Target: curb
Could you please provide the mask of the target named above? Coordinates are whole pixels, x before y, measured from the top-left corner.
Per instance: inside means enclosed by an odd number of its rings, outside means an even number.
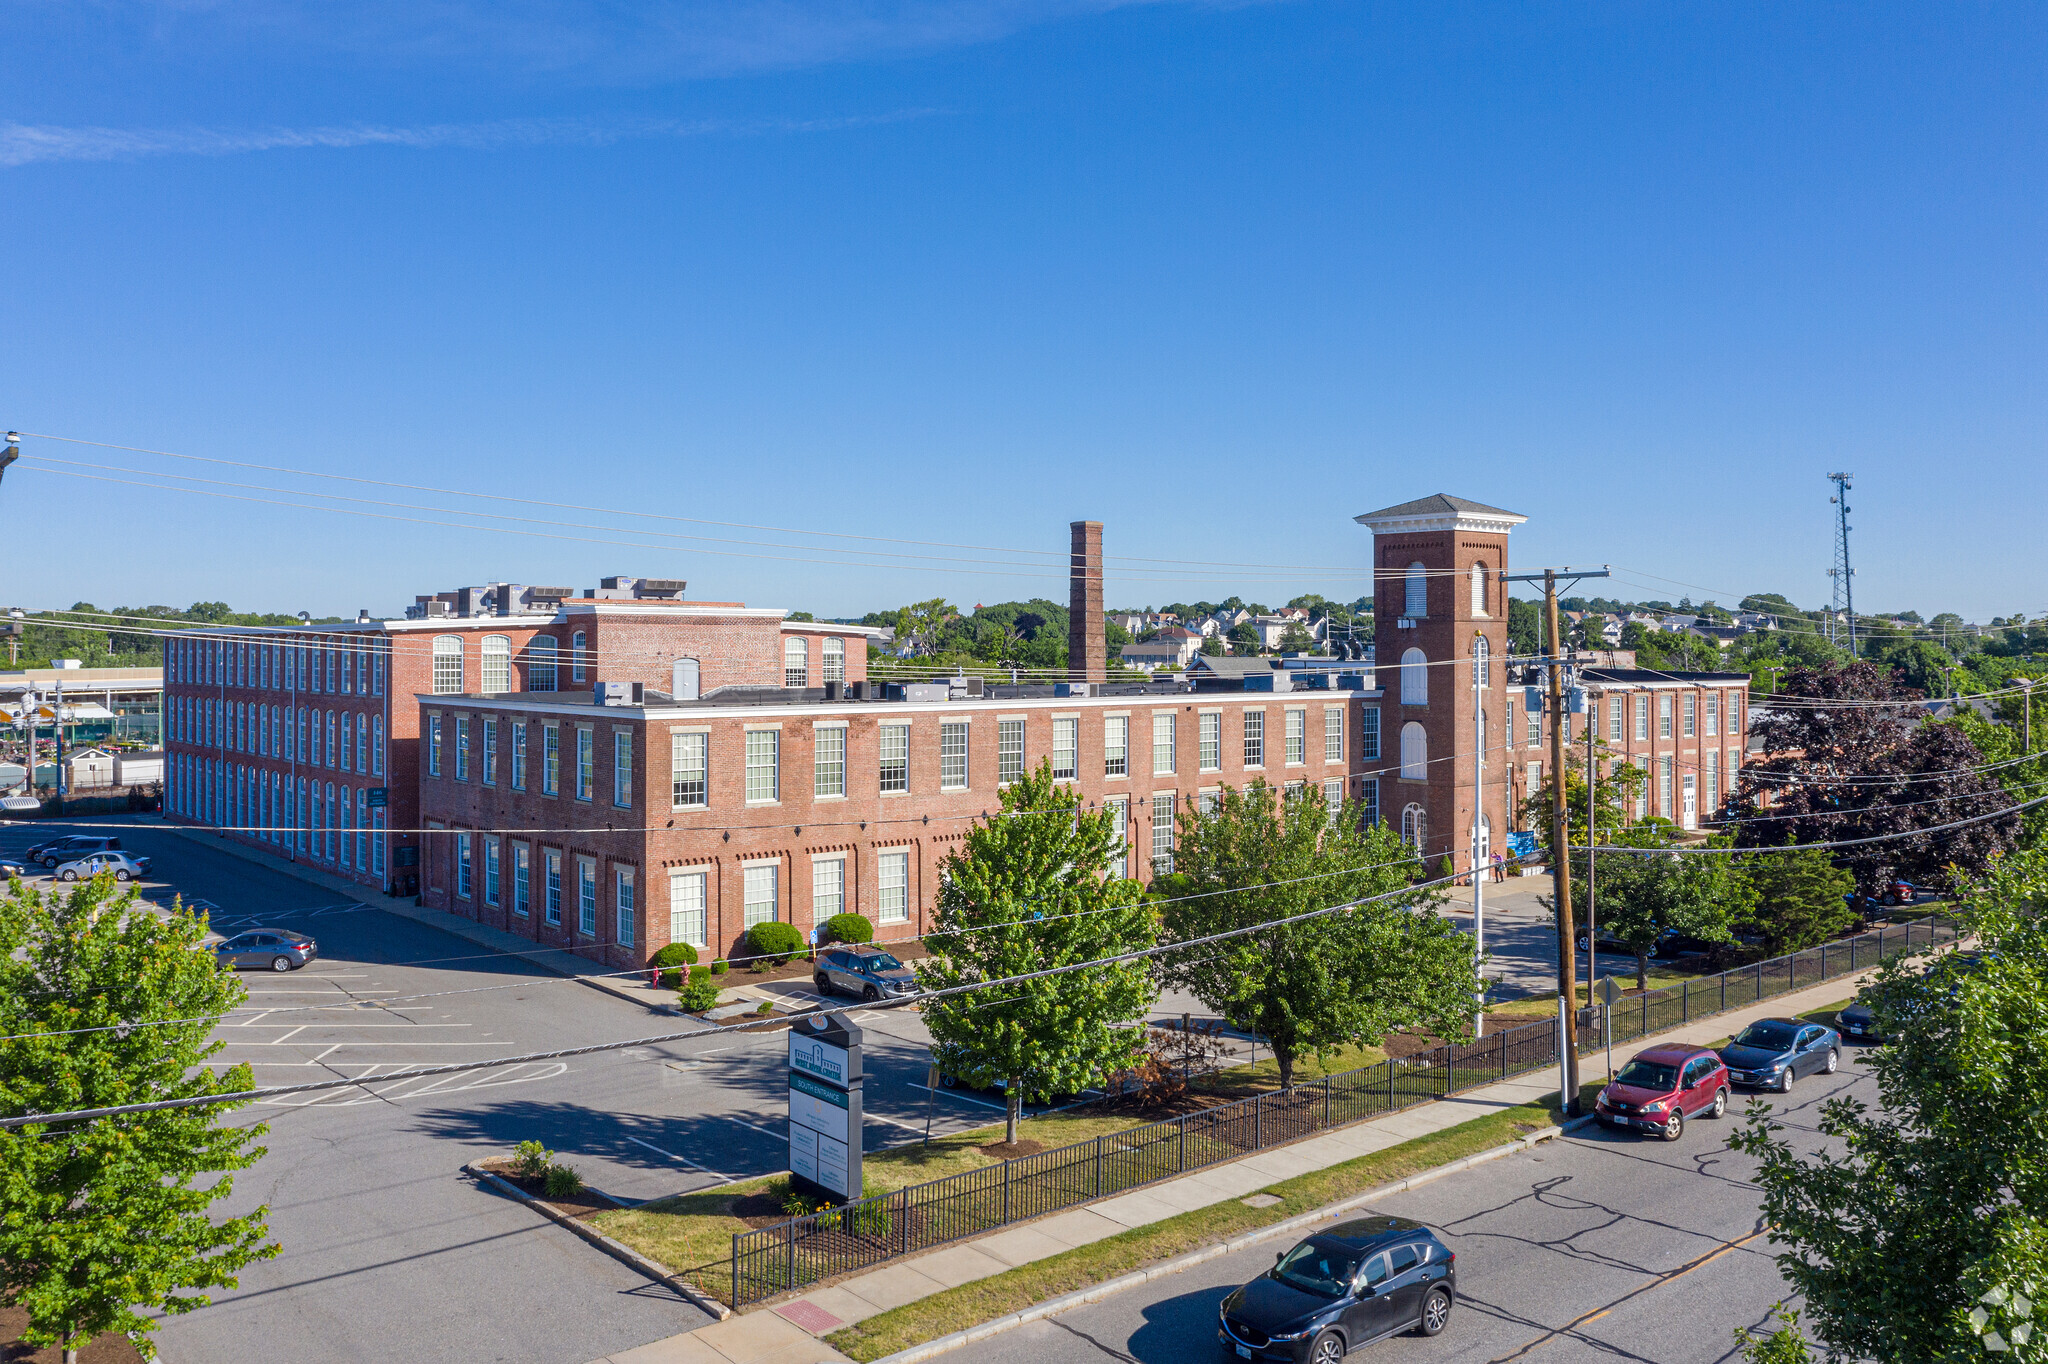
[[[637,1272],[668,1287],[717,1321],[731,1316],[731,1310],[678,1276],[666,1267],[569,1216],[545,1201],[534,1198],[503,1178],[469,1164],[463,1164],[462,1171],[493,1189],[528,1205],[556,1224],[562,1226]]]
[[[1556,1139],[1592,1120],[1581,1118],[1563,1127],[1551,1126],[1496,1147],[1364,1191],[1318,1209],[1081,1290],[881,1358],[874,1364],[914,1364],[1079,1306],[1092,1303],[1217,1258],[1271,1240],[1280,1239],[1368,1203],[1498,1159],[1530,1150],[1538,1143]]]

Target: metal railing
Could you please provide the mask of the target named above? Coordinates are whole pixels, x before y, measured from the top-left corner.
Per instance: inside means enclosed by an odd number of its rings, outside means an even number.
[[[1316,1134],[1546,1067],[1557,1061],[1557,1026],[1546,1020],[1458,1045],[1449,1045],[1081,1142],[933,1180],[732,1236],[728,1283],[716,1283],[705,1265],[689,1276],[738,1307],[894,1258],[988,1232]],[[1630,997],[1613,1010],[1614,1041],[1626,1041],[1874,966],[1888,956],[1949,941],[1957,935],[1953,920],[1927,920],[1886,929]],[[1580,1010],[1577,1029],[1581,1047],[1600,1041],[1599,1010]]]

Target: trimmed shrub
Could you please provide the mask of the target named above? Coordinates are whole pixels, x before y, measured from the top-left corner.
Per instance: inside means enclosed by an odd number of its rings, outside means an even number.
[[[754,925],[747,933],[748,946],[757,957],[771,958],[769,965],[780,965],[804,951],[806,944],[802,933],[793,925],[779,921],[770,921]]]
[[[702,965],[694,965],[689,968],[689,979],[692,983],[709,980],[713,972],[711,967]]]
[[[762,1001],[754,1011],[757,1016],[764,1016],[772,1014],[775,1008],[773,1001]]]
[[[700,980],[694,978],[679,991],[678,1004],[686,1012],[700,1014],[709,1010],[717,1004],[720,987],[709,978]]]
[[[715,959],[710,965],[710,972],[713,976],[725,974],[730,968],[730,962],[724,959]]]
[[[856,913],[843,913],[829,917],[824,926],[829,941],[856,944],[868,943],[873,940],[874,930],[872,923],[864,916]]]
[[[585,1182],[573,1168],[560,1164],[551,1164],[547,1170],[544,1185],[544,1194],[548,1197],[566,1197],[581,1193]]]
[[[670,943],[655,953],[649,964],[661,970],[657,981],[662,988],[678,989],[683,982],[683,968],[693,967],[699,958],[696,949],[687,943]]]
[[[537,1141],[522,1141],[516,1146],[511,1168],[516,1176],[535,1179],[543,1177],[552,1159],[552,1153]]]

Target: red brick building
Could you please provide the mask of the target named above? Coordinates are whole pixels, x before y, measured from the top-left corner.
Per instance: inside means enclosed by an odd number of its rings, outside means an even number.
[[[1634,818],[1662,817],[1689,831],[1712,819],[1734,789],[1747,744],[1749,676],[1740,672],[1667,672],[1644,669],[1586,668],[1579,675],[1587,708],[1567,725],[1567,762],[1583,774],[1586,759],[1585,736],[1590,727],[1604,752],[1595,755],[1605,773],[1624,761],[1644,770],[1649,777],[1630,812]],[[1549,771],[1548,727],[1540,712],[1532,718],[1519,691],[1509,699],[1510,757],[1518,800],[1544,787]]]

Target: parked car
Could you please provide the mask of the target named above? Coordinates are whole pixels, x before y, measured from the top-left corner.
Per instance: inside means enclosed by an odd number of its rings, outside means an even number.
[[[1833,1073],[1840,1065],[1840,1036],[1832,1029],[1797,1019],[1763,1019],[1749,1025],[1719,1052],[1735,1084],[1789,1092],[1795,1079],[1814,1073]]]
[[[67,882],[85,879],[104,872],[111,873],[117,881],[129,881],[139,879],[147,872],[151,859],[144,856],[133,856],[117,851],[96,851],[58,865],[55,870],[56,879]]]
[[[1649,1048],[1633,1057],[1600,1093],[1596,1101],[1595,1114],[1607,1125],[1661,1136],[1671,1142],[1681,1137],[1687,1118],[1703,1114],[1716,1118],[1725,1115],[1731,1087],[1729,1075],[1719,1056],[1709,1049],[1679,1044],[1666,1044]]]
[[[121,850],[120,838],[114,836],[68,835],[33,846],[26,852],[30,860],[38,862],[46,868],[54,868],[61,863],[75,860],[88,853]]]
[[[245,966],[266,967],[280,973],[305,966],[317,957],[317,944],[310,936],[277,930],[257,929],[244,932],[214,945],[216,959],[221,966],[232,969]]]
[[[814,985],[819,994],[830,997],[843,991],[868,1001],[904,997],[920,990],[913,972],[886,950],[868,945],[832,947],[820,953],[814,971]]]
[[[1879,986],[1866,986],[1851,1004],[1838,1012],[1837,1021],[1844,1037],[1858,1041],[1886,1042],[1891,1039],[1879,1029],[1875,1007]],[[1944,995],[1952,1000],[1956,993],[1956,975],[1981,969],[1986,958],[1981,953],[1960,951],[1947,954],[1930,969],[1945,972],[1950,980]],[[1928,996],[1908,990],[1898,996],[1892,1006],[1894,1017],[1909,1017],[1927,1006]]]
[[[0,859],[0,879],[18,877],[25,878],[32,874],[32,868],[28,862],[20,859]]]
[[[1219,1340],[1228,1352],[1241,1359],[1293,1361],[1297,1364],[1334,1364],[1352,1349],[1407,1330],[1434,1337],[1446,1327],[1456,1295],[1455,1256],[1426,1226],[1405,1218],[1381,1216],[1342,1223],[1309,1237],[1277,1257],[1273,1269],[1226,1295],[1220,1306]]]
[[[1904,878],[1892,882],[1878,893],[1878,900],[1887,905],[1909,905],[1919,898],[1920,888]]]

